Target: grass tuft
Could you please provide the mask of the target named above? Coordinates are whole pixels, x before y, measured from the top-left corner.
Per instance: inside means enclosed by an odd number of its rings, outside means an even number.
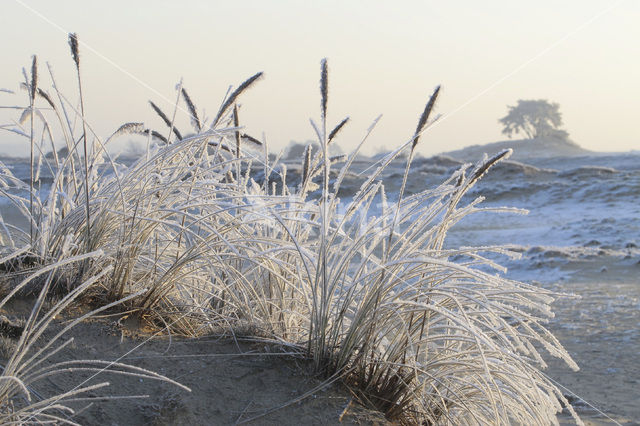
[[[34,366],[54,343],[36,350],[34,344],[54,314],[41,321],[42,303],[58,276],[63,300],[50,312],[58,312],[80,293],[87,294],[102,310],[117,305],[153,325],[189,337],[215,333],[249,332],[307,355],[319,374],[348,383],[361,403],[382,411],[388,419],[406,424],[443,424],[554,423],[558,412],[570,405],[558,388],[541,373],[547,354],[563,359],[571,368],[578,368],[564,348],[544,326],[551,313],[549,305],[559,295],[528,284],[509,280],[487,269],[500,269],[486,253],[510,254],[501,247],[444,249],[447,232],[461,219],[479,210],[481,198],[469,199],[469,191],[492,166],[512,154],[507,150],[472,167],[466,164],[435,187],[405,195],[406,184],[418,141],[428,124],[441,88],[437,86],[427,103],[412,137],[387,156],[349,200],[340,200],[338,191],[377,119],[351,154],[338,158],[329,157],[328,147],[349,119],[343,120],[327,135],[328,67],[324,58],[320,69],[321,125],[312,122],[321,149],[314,152],[309,144],[298,166],[271,160],[265,144],[240,132],[237,99],[263,75],[259,72],[246,80],[223,101],[211,125],[204,131],[190,97],[180,84],[175,108],[183,95],[197,133],[168,144],[168,138],[135,122],[123,124],[106,141],[94,134],[85,119],[83,103],[77,113],[54,86],[58,102],[38,91],[53,109],[50,117],[57,118],[68,153],[43,160],[53,177],[49,191],[35,190],[32,177],[28,200],[24,194],[27,185],[5,167],[0,168],[0,192],[32,222],[32,234],[0,222],[0,271],[29,275],[27,280],[10,289],[0,306],[35,279],[38,301],[0,382],[0,403],[10,419],[27,420],[44,405],[13,405],[20,394],[29,395],[29,382],[69,368],[63,362],[50,371]],[[130,165],[116,163],[105,148],[112,139],[134,132],[148,136],[146,153]],[[402,149],[410,149],[399,192],[387,195],[384,179],[385,169],[398,163]],[[77,36],[69,35],[82,100]],[[48,126],[48,117],[35,109],[33,96],[25,112]],[[83,124],[81,136],[71,124],[67,111],[75,112]],[[151,102],[152,107],[174,132],[175,124]],[[151,373],[118,366],[124,372],[156,377]],[[75,391],[58,396],[60,401],[76,395]],[[91,150],[86,144],[92,134]],[[103,368],[98,361],[91,368]]]

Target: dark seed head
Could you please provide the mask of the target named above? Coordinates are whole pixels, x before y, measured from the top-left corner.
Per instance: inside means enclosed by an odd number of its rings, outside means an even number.
[[[38,95],[42,97],[51,107],[55,109],[56,108],[55,105],[50,97],[47,92],[43,91],[42,89],[38,88],[37,91]]]
[[[77,68],[79,68],[80,64],[79,48],[78,37],[76,33],[69,33],[69,37],[68,39],[69,45],[71,49],[72,56]]]
[[[241,136],[242,139],[260,146],[264,145],[263,144],[261,141],[245,133],[244,132]]]
[[[151,130],[147,129],[141,132],[141,134],[145,135],[149,135],[150,132],[151,134],[152,137],[157,139],[166,144],[167,142],[167,138],[166,138],[155,130]]]
[[[303,172],[302,173],[302,182],[305,182],[309,176],[310,172],[311,158],[311,145],[307,145],[304,152]]]
[[[485,161],[481,164],[475,169],[470,182],[472,183],[476,181],[482,177],[491,167],[503,159],[507,158],[511,155],[513,151],[511,149],[507,149],[502,151]]]
[[[236,148],[236,157],[240,159],[241,147],[241,142],[240,133],[237,129],[234,133],[235,134]],[[237,104],[235,104],[233,110],[233,123],[236,128],[239,126],[239,117],[238,108]]]
[[[320,82],[321,96],[321,107],[322,117],[326,118],[327,107],[328,99],[328,69],[327,60],[325,57],[321,62],[321,78]]]
[[[32,61],[31,76],[31,80],[30,95],[32,103],[35,99],[35,96],[37,92],[37,82],[38,78],[37,69],[37,56],[33,54]]]
[[[341,121],[330,133],[328,137],[328,143],[330,143],[334,138],[341,130],[347,123],[349,121],[349,117],[347,117]]]
[[[435,105],[441,86],[438,85],[435,89],[428,102],[427,103],[418,123],[412,145],[412,151],[418,143],[420,137],[420,133],[423,129],[426,124],[431,113]]]
[[[184,87],[182,89],[182,94],[186,104],[187,104],[191,117],[192,124],[197,131],[197,132],[201,132],[201,123],[199,118],[197,112],[196,108],[190,97]]]
[[[263,72],[259,72],[252,76],[241,84],[229,97],[224,103],[221,107],[215,119],[213,120],[212,127],[216,126],[221,118],[231,105],[234,103],[238,96],[254,84],[258,80],[263,76]]]
[[[182,136],[180,131],[174,126],[172,126],[172,122],[171,121],[168,117],[154,102],[150,101],[149,102],[149,103],[152,108],[161,119],[163,120],[167,127],[172,128],[173,128],[173,132],[179,140],[182,140]]]
[[[145,132],[143,123],[133,122],[129,122],[122,125],[114,132],[113,136],[124,134],[132,134],[130,133],[140,134]]]

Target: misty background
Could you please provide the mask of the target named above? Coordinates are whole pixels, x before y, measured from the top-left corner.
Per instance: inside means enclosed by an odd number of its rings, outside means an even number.
[[[176,97],[175,87],[181,78],[199,110],[209,117],[216,112],[230,84],[236,86],[257,71],[265,71],[265,79],[242,97],[241,121],[248,133],[260,137],[265,134],[272,150],[284,148],[291,140],[303,141],[315,138],[308,119],[319,115],[318,75],[320,58],[328,57],[330,69],[329,121],[335,124],[348,115],[352,120],[338,141],[346,152],[356,145],[377,114],[384,116],[363,151],[370,153],[394,147],[411,138],[418,117],[435,85],[444,85],[437,109],[445,117],[428,131],[420,149],[426,155],[506,138],[498,121],[518,99],[547,99],[558,104],[571,139],[585,148],[598,151],[626,151],[640,148],[640,131],[635,122],[640,106],[640,26],[640,2],[588,0],[520,2],[501,0],[480,3],[469,0],[446,2],[424,1],[385,2],[373,1],[325,1],[319,2],[273,1],[213,2],[202,0],[179,2],[163,0],[146,1],[3,0],[0,20],[2,47],[0,87],[15,91],[16,95],[0,92],[0,105],[25,105],[28,96],[18,86],[23,79],[21,68],[30,66],[30,54],[39,55],[43,86],[50,85],[44,61],[52,65],[60,88],[68,97],[76,96],[74,70],[67,43],[67,32],[77,32],[81,42],[85,99],[88,121],[100,136],[107,136],[124,122],[141,121],[153,128],[164,127],[147,103],[150,99],[169,112]],[[0,137],[0,154],[27,155],[29,143],[4,131]],[[18,118],[15,111],[0,111],[2,125]],[[179,111],[178,123],[187,129],[187,113]]]

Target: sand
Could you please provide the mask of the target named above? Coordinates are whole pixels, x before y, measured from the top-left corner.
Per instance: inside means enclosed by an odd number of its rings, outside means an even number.
[[[120,315],[86,321],[73,328],[67,335],[75,339],[71,347],[63,349],[53,360],[96,359],[121,362],[140,367],[162,374],[190,388],[189,392],[167,383],[116,375],[105,372],[94,378],[90,383],[111,382],[109,387],[90,393],[90,397],[136,395],[147,395],[147,397],[94,402],[87,408],[87,402],[69,404],[80,413],[69,419],[83,424],[98,425],[161,425],[184,424],[200,425],[263,424],[295,425],[304,424],[331,425],[341,421],[345,424],[384,424],[383,417],[353,404],[350,392],[339,383],[327,384],[311,374],[311,366],[304,359],[283,353],[282,348],[257,342],[249,338],[212,336],[195,339],[188,339],[151,334],[135,322]],[[33,389],[45,398],[71,389],[86,378],[87,374],[74,373],[56,376],[42,381]],[[17,300],[8,305],[3,314],[14,317],[27,316],[33,300]],[[78,315],[85,308],[76,307],[59,319],[50,329],[45,337],[51,336],[63,326],[67,320]]]
[[[55,356],[50,362],[85,359],[116,361],[138,366],[164,375],[190,388],[191,393],[167,383],[120,376],[105,372],[94,378],[89,384],[109,381],[109,387],[89,394],[93,397],[106,396],[146,395],[147,397],[69,404],[79,413],[69,419],[82,424],[95,425],[162,425],[185,424],[196,425],[265,424],[291,425],[382,424],[387,423],[381,414],[364,408],[355,403],[349,390],[338,382],[328,383],[321,377],[314,376],[309,362],[301,357],[288,354],[280,347],[259,342],[249,337],[216,335],[194,339],[182,338],[151,330],[120,314],[112,314],[103,318],[95,318],[79,324],[64,336],[75,341]],[[49,378],[34,386],[35,392],[46,398],[68,391],[89,376],[76,373]],[[16,298],[0,309],[0,314],[14,320],[27,318],[35,301],[31,298]],[[80,304],[58,318],[42,338],[43,343],[71,320],[88,309]],[[29,224],[16,209],[3,204],[1,211],[5,221],[25,229]],[[0,354],[0,365],[6,361]]]
[[[104,318],[91,320],[76,326],[68,335],[76,340],[72,346],[58,354],[57,360],[87,359],[118,360],[161,373],[191,388],[193,392],[187,392],[169,384],[116,376],[105,373],[95,379],[113,383],[101,395],[148,395],[148,398],[97,402],[73,419],[84,424],[136,425],[141,424],[274,424],[286,425],[309,424],[337,424],[343,414],[343,424],[385,424],[380,416],[351,404],[350,392],[338,383],[323,386],[319,377],[313,377],[308,361],[282,353],[284,349],[254,341],[250,338],[209,336],[197,339],[170,338],[165,335],[153,335],[133,321],[119,314]],[[561,267],[576,272],[566,281],[544,286],[579,295],[581,299],[562,299],[553,305],[556,315],[549,326],[582,369],[574,373],[561,362],[549,357],[547,374],[559,383],[586,424],[593,425],[615,424],[638,425],[640,417],[640,365],[638,359],[640,344],[640,287],[637,281],[640,264],[615,258],[598,258],[597,262],[568,262]],[[43,382],[36,390],[43,395],[52,395],[72,388],[83,376],[58,376]],[[13,317],[26,317],[32,304],[31,300],[16,300],[1,313]],[[49,336],[85,308],[76,307],[57,322],[49,332]],[[573,424],[569,415],[560,415],[561,424]],[[295,401],[308,392],[307,398]],[[87,404],[77,404],[79,410]]]
[[[640,301],[640,265],[636,261],[622,260],[615,258],[604,258],[595,262],[569,263],[563,267],[576,271],[568,281],[556,285],[556,289],[580,295],[581,299],[566,299],[557,301],[552,307],[557,315],[549,327],[581,368],[579,372],[573,372],[561,363],[551,359],[547,374],[564,386],[564,394],[569,397],[585,424],[606,425],[618,423],[625,425],[640,425]],[[561,416],[562,423],[571,424],[569,416]],[[597,410],[602,411],[608,418]]]

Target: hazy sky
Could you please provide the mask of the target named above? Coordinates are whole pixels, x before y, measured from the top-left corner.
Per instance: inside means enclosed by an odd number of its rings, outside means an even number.
[[[18,91],[18,96],[0,92],[0,106],[26,103],[26,94],[17,90],[22,77],[21,68],[30,66],[30,55],[38,54],[43,82],[49,86],[44,61],[51,63],[61,88],[73,99],[76,95],[73,64],[69,54],[66,32],[77,32],[82,43],[81,50],[87,117],[99,134],[106,136],[126,121],[143,121],[152,128],[165,129],[146,103],[150,98],[170,113],[176,85],[181,76],[199,110],[214,115],[229,85],[237,85],[257,71],[265,71],[265,79],[242,97],[241,120],[251,135],[262,137],[263,131],[273,148],[284,147],[289,141],[313,139],[309,118],[319,118],[319,62],[325,56],[330,62],[329,120],[334,124],[348,114],[353,120],[338,141],[345,149],[354,147],[378,113],[384,116],[368,143],[369,152],[395,146],[409,139],[429,95],[437,84],[444,85],[437,111],[445,117],[425,135],[420,147],[424,155],[504,139],[498,121],[518,99],[544,98],[560,104],[566,129],[573,140],[588,149],[606,151],[640,149],[640,5],[640,1],[566,0],[539,0],[531,2],[507,0],[409,1],[312,1],[110,0],[2,0],[0,19],[0,87]],[[0,153],[26,153],[28,145],[3,132],[0,137]],[[181,129],[188,130],[188,119],[180,117]],[[2,125],[9,120],[6,111],[2,113]]]

